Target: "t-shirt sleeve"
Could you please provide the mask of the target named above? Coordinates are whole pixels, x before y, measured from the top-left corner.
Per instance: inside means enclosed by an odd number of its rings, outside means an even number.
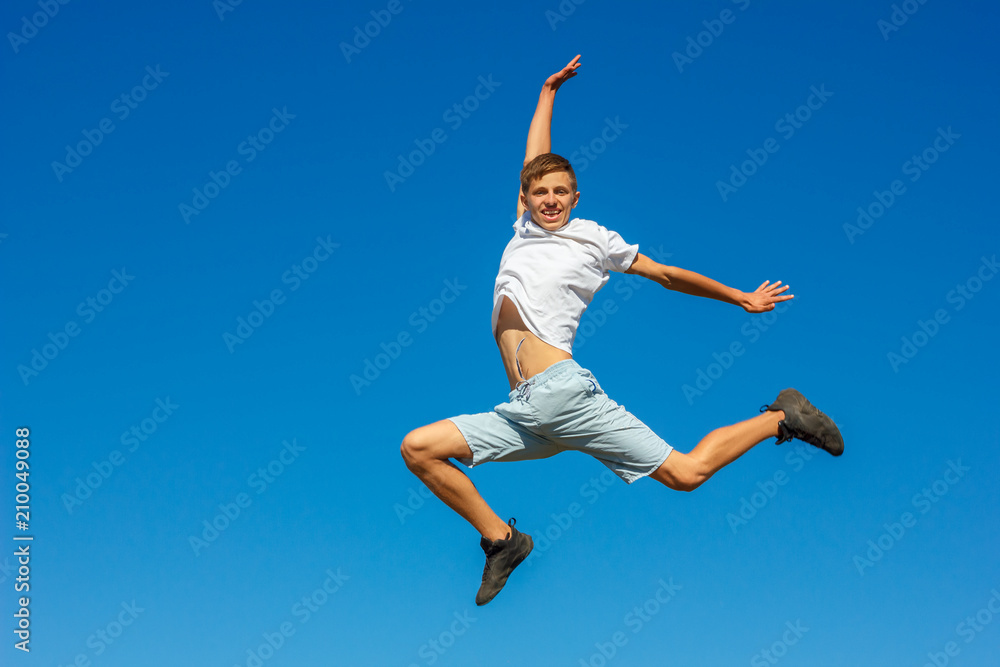
[[[624,273],[632,264],[638,253],[638,245],[631,245],[625,242],[623,238],[616,232],[609,230],[605,230],[607,237],[607,246],[608,250],[607,257],[604,262],[604,267],[606,270]]]

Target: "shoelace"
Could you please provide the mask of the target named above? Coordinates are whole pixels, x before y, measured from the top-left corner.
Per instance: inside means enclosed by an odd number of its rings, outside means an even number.
[[[781,420],[778,425],[780,434],[775,444],[779,445],[792,440],[794,436],[783,420]],[[769,409],[769,405],[765,404],[760,409],[760,413],[764,413]]]
[[[484,568],[482,580],[485,581],[488,575],[491,570],[491,565],[489,557],[487,557],[485,566]],[[513,528],[516,523],[516,518],[511,518],[508,523],[509,527]],[[507,539],[510,539],[513,535],[513,530],[509,534]]]
[[[793,440],[793,435],[790,429],[785,424],[784,420],[779,422],[779,430],[781,434],[775,444],[779,445],[785,442]]]

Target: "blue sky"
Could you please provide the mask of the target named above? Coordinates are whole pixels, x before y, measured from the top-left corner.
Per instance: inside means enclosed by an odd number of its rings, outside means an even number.
[[[993,665],[1000,637],[998,361],[997,172],[997,8],[986,2],[701,3],[299,3],[61,4],[20,0],[4,5],[5,160],[0,270],[5,292],[0,362],[0,475],[8,520],[0,559],[4,665],[859,665]],[[536,553],[490,606],[474,606],[483,561],[476,533],[427,492],[402,464],[397,446],[410,429],[456,414],[488,410],[507,396],[506,381],[489,326],[493,279],[510,227],[526,133],[541,83],[579,52],[584,65],[557,95],[553,147],[574,160],[583,196],[576,213],[615,230],[642,251],[749,291],[766,279],[789,282],[797,298],[782,312],[760,317],[616,274],[585,317],[576,357],[612,396],[683,452],[713,428],[751,416],[786,386],[796,386],[841,424],[847,452],[838,460],[804,446],[762,444],[691,495],[675,493],[647,479],[628,487],[584,455],[475,469],[470,476],[499,513],[536,538]],[[18,535],[30,534],[30,655],[14,648]],[[15,529],[17,427],[30,427],[30,530]]]

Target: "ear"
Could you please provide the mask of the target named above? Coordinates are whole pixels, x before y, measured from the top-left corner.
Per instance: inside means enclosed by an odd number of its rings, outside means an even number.
[[[575,194],[573,202],[571,206],[571,208],[575,208],[579,202],[579,201],[581,194],[578,190]]]

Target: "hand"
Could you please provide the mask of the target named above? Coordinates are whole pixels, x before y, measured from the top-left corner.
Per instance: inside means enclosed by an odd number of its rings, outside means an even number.
[[[563,69],[549,77],[545,82],[544,87],[551,90],[554,94],[562,84],[569,79],[577,75],[576,69],[580,66],[579,60],[582,56],[578,55],[563,68]]]
[[[784,292],[789,289],[788,285],[781,286],[781,280],[770,285],[770,281],[765,281],[753,293],[745,293],[741,302],[742,307],[749,313],[757,313],[766,312],[774,309],[776,303],[794,298],[791,294],[785,295]]]

